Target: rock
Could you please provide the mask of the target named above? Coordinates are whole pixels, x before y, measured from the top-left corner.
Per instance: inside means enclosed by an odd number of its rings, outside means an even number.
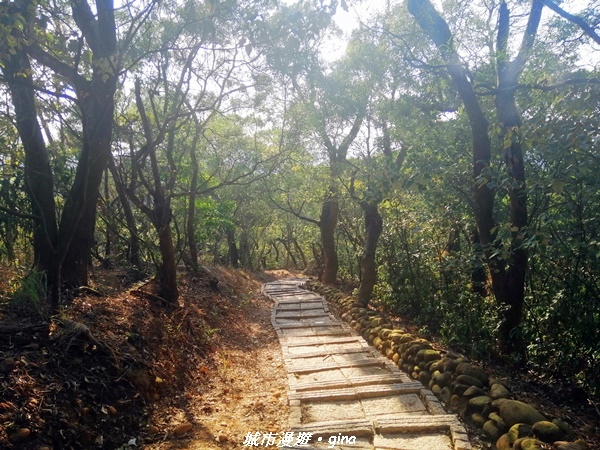
[[[496,445],[497,450],[511,450],[512,445],[511,444],[508,439],[508,434],[504,434],[497,440]]]
[[[19,443],[23,442],[28,439],[31,434],[31,430],[28,428],[20,428],[15,431],[15,432],[10,434],[9,436],[9,440],[14,443]]]
[[[459,364],[459,362],[455,359],[453,359],[448,357],[444,357],[441,362],[439,367],[441,367],[442,371],[445,372],[454,372]]]
[[[219,432],[219,433],[215,438],[216,441],[220,443],[229,441],[229,437],[225,434],[223,432]]]
[[[487,373],[483,369],[468,363],[462,363],[457,366],[456,371],[457,375],[466,375],[477,379],[484,385],[478,387],[482,387],[488,384],[489,380]]]
[[[435,384],[431,387],[431,390],[436,397],[440,398],[442,389],[439,385]]]
[[[478,379],[468,375],[459,375],[456,379],[458,383],[465,384],[471,386],[475,386],[479,388],[483,388],[484,387],[484,383]]]
[[[454,385],[453,389],[453,393],[457,395],[464,395],[464,393],[471,387],[469,386],[464,384],[458,383]]]
[[[482,428],[485,433],[493,440],[497,440],[502,435],[501,430],[500,430],[495,422],[491,420],[487,420],[489,421],[486,421]]]
[[[488,416],[488,419],[493,420],[501,431],[503,433],[508,432],[509,428],[503,420],[498,414],[494,413],[490,413]]]
[[[462,394],[466,397],[470,397],[468,398],[479,396],[484,396],[488,394],[482,389],[475,386],[471,386]]]
[[[507,433],[509,441],[511,445],[515,443],[518,439],[520,439],[533,436],[533,431],[531,426],[527,424],[519,423],[521,424],[516,424],[511,427]]]
[[[563,432],[565,437],[570,436],[574,434],[573,430],[569,424],[563,420],[561,419],[553,419],[552,422],[553,423],[559,427]]]
[[[483,413],[486,417],[485,411],[489,406],[491,399],[490,397],[483,395],[484,396],[479,396],[469,399],[468,404],[469,410]]]
[[[578,446],[577,444],[565,441],[556,441],[558,442],[554,442],[554,447],[555,446],[557,450],[582,450],[582,447]]]
[[[515,450],[522,450],[521,445],[521,443],[527,438],[518,438],[512,445],[512,449]]]
[[[493,400],[492,404],[492,408],[497,411],[499,411],[501,405],[509,399],[502,398],[498,398],[500,399]]]
[[[490,392],[490,396],[494,399],[506,398],[510,397],[510,393],[503,385],[496,383],[491,385]]]
[[[440,397],[445,404],[449,404],[449,401],[452,395],[452,393],[449,387],[444,387],[441,391]]]
[[[587,450],[590,448],[588,444],[584,441],[581,439],[577,439],[574,443],[579,446],[581,450]]]
[[[542,450],[543,448],[544,443],[536,439],[532,438],[526,438],[521,441],[520,446],[521,450]]]
[[[514,400],[506,400],[500,404],[499,410],[499,414],[508,426],[511,427],[516,424],[521,423],[532,425],[537,422],[546,420],[546,418],[535,408],[525,403]]]
[[[487,420],[484,416],[478,413],[475,413],[470,416],[471,420],[477,427],[482,428],[483,428]]]
[[[547,443],[551,443],[559,440],[563,438],[564,434],[562,430],[555,424],[551,422],[547,421],[541,421],[535,423],[532,427],[534,433],[537,438]]]
[[[428,368],[428,372],[429,371],[432,373],[434,373],[439,370],[440,362],[442,361],[438,360],[436,361],[432,361]]]
[[[441,357],[438,351],[431,349],[422,349],[424,350],[420,350],[417,354],[417,358],[418,358],[426,362],[435,361],[435,360],[439,360]]]
[[[419,373],[418,379],[424,386],[428,386],[428,385],[431,380],[431,374],[430,376],[429,372],[423,371]]]
[[[450,403],[450,407],[452,411],[460,413],[461,416],[464,416],[466,412],[468,404],[468,399],[464,397],[455,394],[451,396]]]
[[[173,435],[176,437],[181,437],[193,429],[193,425],[190,423],[184,423],[179,425],[173,429]]]

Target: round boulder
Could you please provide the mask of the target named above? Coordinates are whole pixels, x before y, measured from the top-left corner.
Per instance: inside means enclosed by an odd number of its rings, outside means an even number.
[[[506,400],[499,405],[499,414],[508,426],[511,427],[516,424],[521,423],[532,425],[537,422],[546,421],[546,418],[536,409],[530,405],[516,400]]]

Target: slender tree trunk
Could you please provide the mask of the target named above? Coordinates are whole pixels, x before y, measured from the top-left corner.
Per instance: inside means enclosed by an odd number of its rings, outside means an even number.
[[[473,226],[471,233],[471,238],[473,257],[473,264],[471,270],[471,283],[473,292],[482,298],[487,296],[489,293],[487,287],[488,279],[483,260],[483,254],[476,226]]]
[[[300,256],[302,260],[303,266],[302,264],[302,268],[306,268],[307,266],[307,262],[306,257],[301,247],[298,242],[298,240],[294,237],[290,238],[296,250]]]
[[[360,260],[360,267],[361,279],[357,296],[358,302],[366,306],[371,298],[373,290],[377,282],[377,268],[375,259],[377,244],[383,229],[383,221],[378,209],[378,204],[372,204],[362,201],[361,206],[363,210],[365,223],[365,231],[366,237],[362,254]]]
[[[228,247],[228,257],[230,265],[235,268],[239,268],[240,264],[240,257],[235,238],[235,233],[233,227],[227,227],[225,231],[226,238]]]
[[[338,198],[334,195],[330,195],[323,201],[320,219],[320,226],[321,242],[323,253],[323,272],[320,281],[324,284],[335,284],[336,282],[339,265],[338,257],[335,242],[335,229],[338,221],[339,209]]]
[[[198,250],[195,238],[196,192],[198,188],[199,165],[196,154],[196,144],[199,134],[199,130],[197,129],[193,144],[190,149],[190,158],[192,173],[190,183],[190,193],[188,197],[188,207],[186,225],[186,231],[192,269],[194,271],[198,271]]]
[[[129,234],[129,251],[128,258],[131,265],[136,268],[141,269],[141,262],[140,245],[135,218],[127,196],[126,189],[119,175],[113,158],[109,158],[108,166],[114,181],[115,186],[123,211]]]
[[[253,267],[250,245],[247,232],[246,233],[243,229],[240,234],[240,261],[243,268],[252,269]]]
[[[106,219],[105,242],[105,249],[104,256],[102,260],[102,266],[106,268],[111,268],[112,266],[111,256],[112,252],[112,232],[110,223],[108,221],[108,216]],[[107,209],[106,207],[108,213],[109,196],[110,196],[108,180],[109,181],[108,173],[109,175],[109,170],[107,169],[104,174],[104,200],[106,203]]]
[[[291,259],[292,263],[295,268],[298,268],[298,266],[296,258],[291,250],[289,243],[284,240],[285,239],[278,238],[276,241],[281,243],[285,250],[287,255],[286,260],[286,266],[289,266],[289,260]]]

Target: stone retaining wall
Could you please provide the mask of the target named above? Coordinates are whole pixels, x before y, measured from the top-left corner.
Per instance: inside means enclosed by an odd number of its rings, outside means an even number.
[[[450,410],[459,414],[468,422],[480,428],[499,450],[534,450],[538,449],[573,450],[585,450],[590,447],[582,440],[570,442],[565,439],[572,439],[573,432],[569,425],[559,418],[548,419],[532,406],[512,398],[507,382],[490,378],[485,371],[457,353],[436,351],[429,342],[400,329],[394,329],[378,312],[355,305],[356,299],[332,287],[309,280],[305,287],[321,294],[327,299],[334,313],[346,321],[371,344],[396,364],[405,372],[431,390]]]

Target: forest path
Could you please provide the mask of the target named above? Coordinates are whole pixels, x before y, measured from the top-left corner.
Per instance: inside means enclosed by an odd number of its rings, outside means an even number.
[[[290,436],[287,449],[298,448],[299,444],[310,443],[300,448],[315,449],[331,448],[341,450],[371,449],[384,450],[468,450],[472,448],[464,428],[454,414],[447,414],[431,391],[412,381],[390,361],[382,356],[352,329],[332,316],[329,312],[326,300],[317,294],[300,288],[305,279],[295,278],[281,280],[265,284],[262,292],[273,301],[272,322],[280,342],[288,378],[290,413]]]

